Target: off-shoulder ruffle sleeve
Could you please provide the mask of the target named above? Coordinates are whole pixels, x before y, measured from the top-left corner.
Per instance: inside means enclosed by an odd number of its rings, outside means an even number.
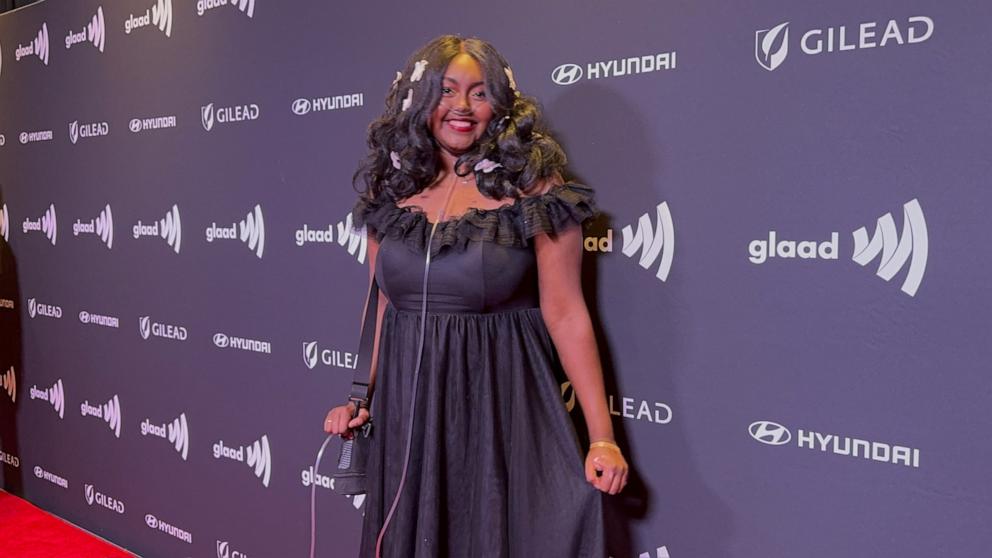
[[[449,246],[456,250],[463,250],[470,241],[485,241],[513,247],[528,246],[534,236],[545,233],[554,235],[570,226],[582,223],[599,212],[594,200],[594,191],[590,187],[575,183],[566,183],[553,187],[542,195],[521,198],[515,203],[492,209],[471,208],[462,216],[439,222],[432,245],[432,254],[436,254],[444,247]],[[420,208],[407,206],[399,207],[389,200],[367,200],[361,197],[351,213],[356,227],[366,226],[373,231],[378,242],[387,237],[402,241],[411,248],[424,253],[427,245],[432,224]]]

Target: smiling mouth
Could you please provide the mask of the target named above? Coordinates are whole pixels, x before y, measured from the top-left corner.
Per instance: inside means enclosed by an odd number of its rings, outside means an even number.
[[[454,119],[450,119],[445,122],[449,127],[455,131],[460,132],[468,132],[472,130],[476,126],[476,122],[471,120]]]

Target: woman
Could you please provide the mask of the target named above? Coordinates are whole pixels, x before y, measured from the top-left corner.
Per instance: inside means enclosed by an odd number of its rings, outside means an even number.
[[[616,495],[627,482],[628,465],[614,441],[597,348],[581,289],[582,221],[596,213],[590,188],[560,178],[566,159],[559,145],[544,131],[535,101],[517,92],[512,72],[502,56],[485,41],[443,35],[417,51],[393,82],[384,115],[369,126],[370,155],[355,175],[365,186],[353,213],[357,224],[368,227],[370,271],[382,288],[372,370],[374,432],[368,464],[369,483],[361,544],[361,557],[604,557],[605,553],[600,491]],[[562,366],[581,404],[592,441],[584,460],[554,375]],[[369,409],[349,403],[329,411],[324,430],[345,436],[369,419]],[[430,252],[425,339],[417,384],[412,383],[418,355],[424,264]],[[411,454],[405,463],[411,402],[415,399]]]

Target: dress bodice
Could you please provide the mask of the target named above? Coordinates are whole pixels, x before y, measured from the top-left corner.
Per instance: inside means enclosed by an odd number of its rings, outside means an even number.
[[[493,209],[472,208],[461,216],[438,223],[433,239],[428,246],[432,224],[418,207],[399,207],[391,200],[359,200],[353,214],[357,226],[366,225],[379,243],[375,274],[379,284],[393,306],[400,310],[420,311],[423,275],[427,249],[432,253],[428,289],[428,311],[448,313],[489,313],[539,307],[536,259],[531,239],[539,233],[554,234],[570,226],[579,224],[597,213],[590,188],[573,182],[552,187],[546,194],[518,199],[516,203]]]

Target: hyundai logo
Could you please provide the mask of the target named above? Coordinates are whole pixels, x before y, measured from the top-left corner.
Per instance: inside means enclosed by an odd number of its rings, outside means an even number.
[[[770,445],[783,445],[787,443],[791,440],[791,433],[784,425],[769,421],[756,421],[749,425],[749,432],[754,439],[762,443]]]
[[[148,526],[153,529],[157,528],[158,524],[158,520],[155,516],[151,514],[147,514],[145,517],[145,521]]]
[[[137,132],[141,131],[141,119],[135,118],[129,121],[129,129],[133,132]]]
[[[552,73],[552,80],[559,85],[569,85],[573,84],[582,78],[582,68],[575,64],[568,63],[558,66]]]
[[[299,98],[293,102],[292,106],[292,110],[294,114],[299,115],[304,115],[308,113],[311,109],[311,100],[304,98]]]
[[[218,333],[213,336],[213,342],[217,347],[224,348],[228,347],[229,343],[229,338],[226,334],[222,333]]]

